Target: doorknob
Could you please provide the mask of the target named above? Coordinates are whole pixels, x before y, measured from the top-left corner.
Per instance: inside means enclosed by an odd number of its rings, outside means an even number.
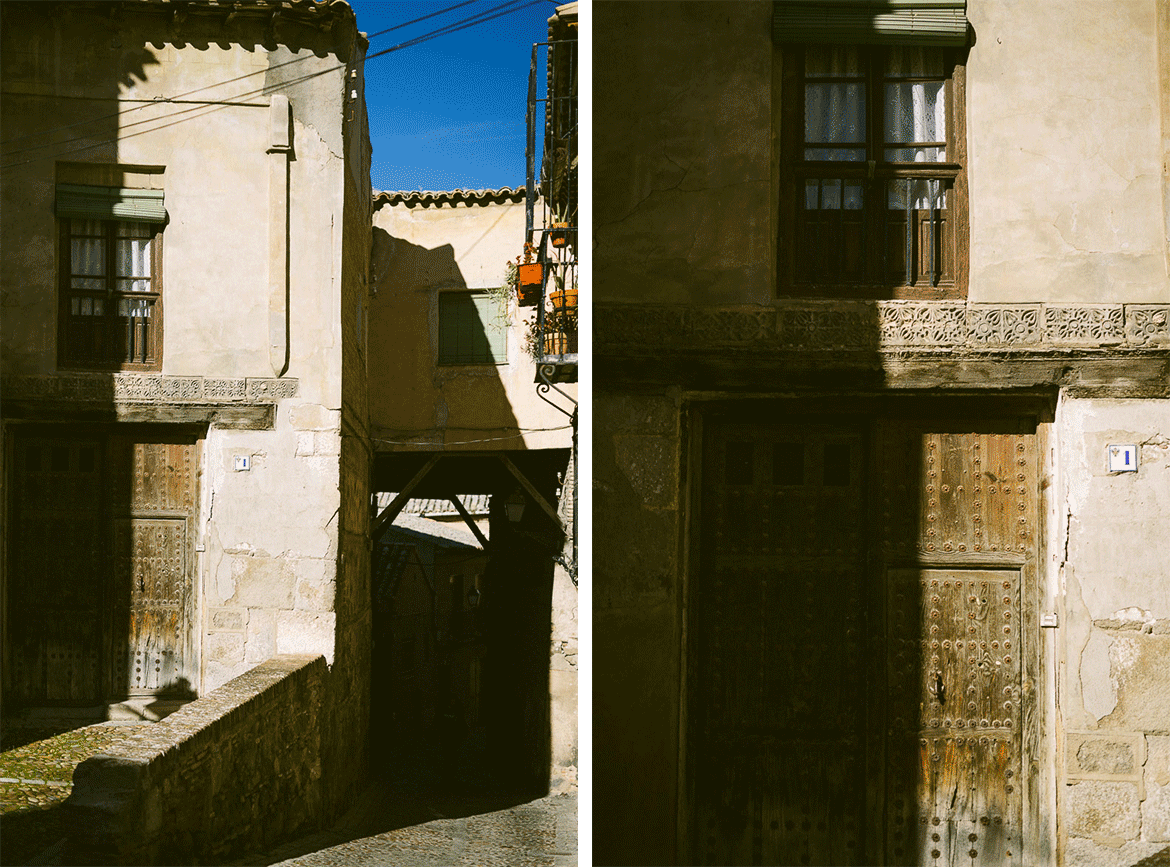
[[[940,705],[945,703],[945,689],[942,677],[941,672],[936,671],[932,674],[929,686],[929,691],[934,698]]]
[[[138,588],[139,592],[145,592],[145,586],[144,579],[140,577],[138,581]]]

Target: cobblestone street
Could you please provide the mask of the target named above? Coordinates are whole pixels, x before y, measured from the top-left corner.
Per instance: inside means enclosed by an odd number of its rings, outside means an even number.
[[[4,752],[0,754],[0,863],[12,865],[29,863],[54,845],[64,834],[60,821],[60,807],[72,791],[72,771],[84,760],[105,750],[127,730],[123,723],[102,723],[66,731],[50,722],[4,721]]]
[[[454,867],[458,865],[532,865],[566,867],[577,863],[577,794],[553,795],[526,802],[493,793],[453,794],[436,790],[407,792],[382,780],[370,783],[334,827],[285,844],[269,852],[232,861],[238,867],[257,865],[400,865],[406,867]],[[78,763],[107,749],[129,730],[126,723],[102,723],[67,731],[5,723],[5,750],[0,756],[0,864],[60,865],[61,841],[65,833],[60,808],[72,790],[72,774]]]
[[[277,848],[263,858],[238,860],[235,865],[302,865],[306,867],[332,867],[336,865],[395,865],[399,867],[453,867],[465,865],[516,865],[520,867],[568,867],[577,863],[577,794],[554,795],[502,809],[474,812],[490,803],[464,799],[461,803],[447,802],[444,808],[461,807],[456,817],[435,818],[415,824],[400,824],[418,819],[417,810],[439,812],[394,792],[382,782],[370,785],[350,811],[331,829]]]

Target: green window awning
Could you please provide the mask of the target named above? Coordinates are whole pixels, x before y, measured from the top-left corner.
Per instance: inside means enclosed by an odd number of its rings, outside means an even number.
[[[773,35],[776,42],[859,44],[900,44],[942,46],[962,46],[968,43],[968,25],[966,17],[966,0],[801,0],[775,0],[774,7]]]
[[[118,220],[132,222],[163,223],[167,218],[164,206],[164,192],[160,190],[149,190],[65,184],[58,184],[56,188],[56,213],[58,217],[91,220]]]

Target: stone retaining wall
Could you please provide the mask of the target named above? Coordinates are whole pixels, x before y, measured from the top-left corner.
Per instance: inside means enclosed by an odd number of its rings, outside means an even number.
[[[66,805],[68,828],[67,863],[104,864],[165,864],[218,863],[236,853],[265,850],[281,840],[316,828],[323,821],[321,704],[329,671],[323,656],[282,654],[265,662],[167,717],[118,743],[117,747],[83,762],[74,773],[74,791]]]

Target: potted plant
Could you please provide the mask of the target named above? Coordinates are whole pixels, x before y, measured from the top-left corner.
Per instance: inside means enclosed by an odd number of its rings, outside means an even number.
[[[577,352],[577,307],[573,307],[556,309],[546,314],[546,324],[544,338],[544,355],[563,355]]]
[[[523,261],[517,256],[517,263],[518,285],[517,289],[519,306],[534,306],[539,302],[543,287],[543,263],[531,261],[535,251],[530,243],[526,243],[524,248]]]
[[[552,245],[557,248],[563,248],[568,242],[569,221],[563,210],[558,210],[554,215],[552,224],[549,232]]]
[[[577,287],[575,279],[570,289],[564,289],[564,277],[554,274],[553,278],[556,289],[548,295],[554,312],[571,308],[575,309],[577,305]]]

